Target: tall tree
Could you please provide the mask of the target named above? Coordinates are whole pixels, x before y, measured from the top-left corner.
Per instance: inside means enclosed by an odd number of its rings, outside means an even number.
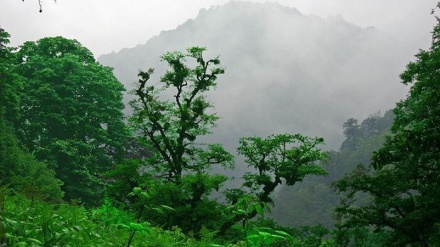
[[[56,171],[59,178],[64,182],[63,189],[66,193],[66,199],[78,198],[87,203],[96,203],[102,195],[103,184],[97,175],[106,170],[116,161],[122,157],[122,141],[126,132],[124,122],[122,97],[123,87],[113,75],[111,68],[102,66],[96,62],[91,52],[75,40],[71,40],[60,37],[42,39],[36,42],[25,42],[17,52],[17,63],[15,71],[24,79],[23,86],[19,93],[20,103],[19,119],[13,123],[20,141],[41,160],[48,162]]]
[[[196,142],[197,138],[210,133],[210,129],[215,126],[215,121],[219,118],[211,111],[212,105],[206,98],[205,93],[216,86],[217,76],[224,73],[218,58],[206,60],[203,56],[204,48],[193,47],[188,49],[187,53],[177,52],[169,52],[162,56],[162,60],[170,66],[171,70],[167,71],[160,79],[163,86],[157,87],[148,81],[153,70],[139,73],[139,86],[135,93],[139,98],[131,103],[134,113],[130,120],[132,126],[142,142],[150,149],[155,151],[151,158],[146,159],[146,168],[153,177],[161,191],[160,196],[152,200],[158,205],[164,204],[174,208],[175,212],[168,217],[164,223],[167,228],[177,225],[186,231],[191,230],[197,232],[203,224],[214,224],[218,219],[220,213],[216,210],[217,204],[208,198],[213,190],[218,190],[226,179],[225,175],[211,174],[210,170],[217,165],[227,168],[233,167],[233,157],[220,144],[203,144]],[[192,68],[187,65],[187,59],[191,59],[196,65]]]
[[[370,166],[360,166],[347,176],[336,183],[337,189],[346,196],[341,205],[337,210],[341,222],[345,227],[362,226],[373,226],[377,231],[381,231],[387,236],[385,246],[440,246],[440,189],[440,90],[439,84],[440,78],[440,22],[434,29],[432,47],[428,50],[422,50],[417,55],[417,60],[408,64],[407,69],[401,75],[404,84],[411,85],[409,96],[397,104],[394,110],[395,118],[392,128],[393,135],[388,137],[383,147],[374,153],[372,162]],[[356,195],[366,193],[372,198],[369,203],[355,207]]]

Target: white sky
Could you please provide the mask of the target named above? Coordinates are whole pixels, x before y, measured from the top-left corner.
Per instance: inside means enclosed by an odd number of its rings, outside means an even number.
[[[195,18],[200,9],[223,4],[230,0],[58,0],[56,4],[51,0],[43,0],[43,12],[39,13],[38,0],[0,0],[0,26],[11,34],[11,45],[16,46],[28,40],[37,40],[44,37],[53,36],[61,36],[76,39],[93,52],[96,56],[145,43],[152,36],[158,35],[160,31],[173,29],[187,20]],[[331,15],[341,15],[348,21],[362,27],[374,26],[379,29],[393,34],[400,39],[410,39],[419,45],[421,40],[426,40],[426,45],[429,45],[429,33],[435,23],[435,19],[430,13],[431,9],[435,7],[437,0],[274,0],[283,5],[296,8],[305,15],[314,15],[325,18]],[[253,0],[253,2],[266,2],[262,0]]]

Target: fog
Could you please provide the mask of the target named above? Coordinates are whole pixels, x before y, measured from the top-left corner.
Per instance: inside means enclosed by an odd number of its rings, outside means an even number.
[[[259,136],[281,133],[301,133],[305,135],[324,137],[327,145],[322,148],[338,150],[344,138],[342,125],[349,118],[363,119],[378,111],[384,112],[394,107],[395,103],[406,96],[408,88],[400,83],[399,75],[420,48],[428,48],[430,44],[430,32],[436,20],[430,13],[438,0],[415,1],[411,0],[325,0],[281,0],[271,1],[181,0],[146,1],[140,0],[121,1],[111,0],[73,0],[43,1],[43,12],[39,13],[38,0],[1,0],[0,11],[0,26],[11,34],[11,45],[18,46],[24,42],[50,36],[62,36],[77,40],[92,51],[102,64],[113,67],[115,75],[129,91],[134,88],[139,70],[156,69],[150,83],[156,84],[167,68],[160,60],[160,56],[167,51],[183,50],[192,46],[207,47],[206,57],[219,56],[227,72],[220,76],[216,90],[208,93],[208,98],[215,106],[215,110],[221,118],[212,135],[200,139],[201,141],[222,143],[228,151],[234,154],[240,137]],[[232,172],[237,178],[247,169],[239,157],[236,170]],[[126,95],[125,104],[134,96]],[[286,200],[290,211],[293,204]]]
[[[230,151],[234,151],[239,138],[245,136],[264,136],[274,133],[302,133],[307,135],[325,137],[328,149],[338,149],[343,139],[342,124],[347,119],[353,117],[362,119],[377,111],[385,111],[393,107],[396,101],[405,96],[407,88],[401,84],[398,76],[414,53],[411,49],[412,44],[406,43],[392,35],[372,27],[363,28],[350,23],[340,16],[323,18],[302,14],[299,10],[272,3],[231,2],[225,5],[202,10],[194,20],[189,20],[173,30],[165,31],[142,45],[99,57],[102,63],[115,68],[115,75],[129,88],[133,86],[138,71],[152,67],[157,69],[151,83],[156,83],[165,69],[159,58],[165,51],[183,50],[190,46],[203,46],[208,48],[207,57],[219,55],[227,73],[219,78],[217,89],[209,94],[209,99],[214,102],[217,112],[221,118],[212,136],[207,140],[223,143]]]
[[[43,12],[39,13],[38,0],[0,0],[0,25],[12,35],[11,40],[12,45],[17,46],[28,40],[35,40],[49,36],[61,36],[76,39],[91,50],[97,56],[114,51],[144,43],[152,37],[164,30],[171,30],[188,19],[192,19],[196,17],[200,9],[225,4],[230,0],[167,0],[155,1],[133,0],[128,1],[112,0],[59,0],[55,2],[51,0],[43,0]],[[435,21],[429,13],[436,4],[437,0],[425,0],[421,1],[407,0],[325,0],[271,0],[286,6],[298,9],[302,13],[306,15],[313,15],[323,18],[340,15],[349,22],[363,28],[373,26],[380,30],[390,33],[400,39],[412,44],[412,50],[429,46],[429,33]],[[267,2],[263,0],[252,0],[252,2]]]
[[[429,48],[431,28],[436,21],[430,10],[435,7],[436,1],[330,0],[326,1],[308,0],[247,1],[206,0],[158,1],[74,0],[43,1],[43,12],[39,13],[38,0],[2,0],[0,8],[0,25],[11,34],[11,45],[17,46],[28,40],[35,40],[48,36],[60,36],[76,39],[93,52],[103,64],[115,67],[114,73],[129,90],[132,86],[140,69],[156,68],[154,80],[158,81],[165,68],[158,57],[166,51],[183,50],[190,46],[204,46],[208,48],[207,57],[219,55],[227,73],[219,78],[217,90],[209,95],[221,119],[213,135],[205,140],[223,143],[230,151],[234,151],[239,137],[256,135],[260,136],[286,132],[326,137],[327,149],[338,149],[343,138],[342,125],[345,120],[352,117],[362,119],[377,111],[385,111],[393,107],[396,101],[404,97],[408,89],[400,83],[399,74],[420,48]]]

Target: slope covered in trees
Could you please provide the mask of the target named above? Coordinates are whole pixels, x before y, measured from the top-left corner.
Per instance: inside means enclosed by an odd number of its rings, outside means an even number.
[[[383,235],[385,246],[438,246],[440,237],[440,211],[438,207],[440,198],[439,192],[440,182],[439,166],[440,156],[439,113],[440,91],[439,87],[440,49],[440,24],[434,28],[432,45],[429,50],[421,50],[416,56],[417,60],[408,64],[407,69],[400,75],[403,83],[411,85],[411,89],[407,98],[397,103],[394,110],[395,118],[392,127],[392,136],[388,137],[384,145],[374,153],[372,163],[368,166],[359,166],[352,172],[336,183],[336,188],[346,197],[336,211],[342,225],[349,228],[360,226],[372,228]],[[354,204],[361,193],[365,193],[371,197],[370,201],[362,205]]]
[[[163,74],[166,68],[158,58],[167,51],[182,50],[195,45],[209,48],[207,55],[219,55],[227,71],[225,75],[219,78],[219,84],[215,92],[207,95],[216,106],[216,110],[221,117],[216,130],[211,139],[224,144],[228,151],[236,150],[239,137],[256,135],[265,136],[275,133],[302,133],[312,136],[320,136],[325,137],[327,148],[338,149],[344,138],[340,129],[341,124],[350,117],[364,119],[372,112],[389,110],[396,101],[403,97],[407,89],[398,82],[398,75],[406,63],[404,58],[412,56],[413,52],[405,50],[399,41],[374,28],[361,28],[346,21],[341,17],[330,17],[326,19],[304,15],[294,9],[271,3],[260,4],[248,2],[234,1],[224,5],[201,11],[197,17],[184,23],[173,30],[165,31],[141,45],[102,56],[98,59],[101,63],[115,68],[114,73],[128,90],[132,89],[138,72],[154,66],[156,72],[153,77]]]
[[[330,228],[334,228],[335,222],[333,212],[339,202],[340,198],[331,185],[347,173],[352,171],[359,164],[369,164],[374,151],[378,149],[383,145],[386,135],[390,135],[390,129],[394,118],[391,110],[382,115],[379,113],[373,114],[359,123],[357,119],[352,118],[347,120],[343,125],[344,133],[346,138],[338,151],[330,151],[329,159],[324,166],[329,175],[325,177],[309,177],[303,182],[291,187],[284,186],[276,193],[275,200],[276,207],[272,210],[272,215],[275,221],[282,225],[298,227],[320,225]]]

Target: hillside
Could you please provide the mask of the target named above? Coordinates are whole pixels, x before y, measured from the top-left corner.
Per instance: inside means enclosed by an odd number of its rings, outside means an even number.
[[[219,78],[217,90],[209,96],[215,105],[217,113],[222,117],[211,139],[223,144],[233,152],[239,137],[256,135],[263,136],[273,133],[298,132],[308,135],[326,137],[327,148],[338,149],[343,139],[341,128],[344,121],[350,117],[363,118],[374,112],[391,108],[395,102],[404,96],[407,89],[399,83],[398,75],[405,64],[402,53],[403,45],[389,35],[374,28],[361,28],[349,23],[339,16],[325,19],[303,15],[298,10],[271,3],[261,4],[235,1],[224,5],[201,10],[196,19],[187,21],[173,30],[165,31],[142,45],[101,56],[99,60],[102,64],[114,67],[114,73],[128,90],[132,89],[139,69],[155,68],[155,81],[165,70],[159,58],[165,51],[183,50],[191,46],[203,46],[208,48],[207,56],[219,55],[227,74]]]

